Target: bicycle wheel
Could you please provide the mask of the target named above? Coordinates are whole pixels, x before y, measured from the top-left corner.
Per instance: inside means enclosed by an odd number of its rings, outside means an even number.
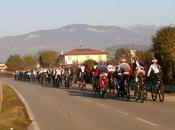
[[[140,103],[143,103],[145,99],[145,96],[144,89],[141,88],[139,91],[139,97]]]
[[[144,98],[146,102],[147,99],[147,90],[144,86],[143,88]]]
[[[83,81],[82,86],[82,90],[86,90],[86,85],[85,81]]]
[[[120,92],[119,85],[116,85],[116,98],[118,98],[120,94]]]
[[[129,101],[130,97],[130,89],[129,85],[125,80],[124,85],[124,94],[126,97],[127,101]]]
[[[134,96],[136,103],[138,101],[139,97],[139,85],[135,85],[134,88]]]
[[[78,82],[78,86],[80,89],[81,85],[81,82],[79,80]]]
[[[106,90],[103,88],[101,91],[101,98],[105,98]]]
[[[164,101],[164,85],[162,83],[159,87],[159,101],[162,102]]]
[[[127,101],[131,100],[130,99],[130,89],[128,85],[127,94]]]
[[[157,93],[155,88],[153,87],[152,86],[151,94],[152,100],[155,101],[157,100]]]

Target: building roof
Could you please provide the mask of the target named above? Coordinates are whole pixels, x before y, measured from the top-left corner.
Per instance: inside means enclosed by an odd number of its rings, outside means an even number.
[[[76,48],[71,50],[63,53],[65,54],[63,55],[93,55],[104,54],[108,54],[106,51],[98,49],[86,48]]]

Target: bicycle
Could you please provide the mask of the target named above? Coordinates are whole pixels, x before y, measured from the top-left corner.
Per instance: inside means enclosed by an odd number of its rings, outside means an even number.
[[[86,90],[86,83],[85,79],[80,79],[78,82],[78,87],[82,89],[82,90]]]
[[[164,101],[165,85],[164,87],[163,82],[161,78],[159,77],[156,78],[156,82],[155,86],[152,86],[151,91],[151,96],[153,101],[156,101],[157,100],[157,96],[159,96],[159,101],[162,102]]]
[[[144,75],[141,73],[139,73],[137,77],[138,78],[138,82],[136,84],[134,92],[135,101],[137,102],[139,99],[140,103],[143,103],[147,98],[147,91],[145,87],[144,79]]]
[[[130,98],[130,88],[131,90],[130,85],[130,78],[129,80],[130,76],[129,78],[129,72],[124,72],[124,76],[123,74],[124,78],[123,76],[124,80],[123,87],[123,91],[121,93],[122,97],[126,98],[128,102]]]

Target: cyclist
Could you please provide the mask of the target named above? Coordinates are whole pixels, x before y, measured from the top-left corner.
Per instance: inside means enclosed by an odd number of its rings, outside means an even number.
[[[124,85],[124,81],[129,75],[130,67],[128,63],[127,63],[125,58],[123,59],[122,60],[121,64],[118,65],[118,70],[117,68],[118,74],[121,73],[122,73],[121,78],[120,90],[123,92],[124,91],[124,87],[123,83]]]
[[[159,79],[161,76],[161,66],[156,62],[158,62],[157,59],[153,59],[152,62],[152,63],[149,68],[147,76],[149,77],[147,78],[151,77],[152,80],[153,78],[153,82],[155,85],[155,83],[158,77]]]
[[[138,74],[141,73],[144,75],[145,75],[144,65],[141,59],[137,59],[135,63],[136,64],[135,71],[135,81],[137,84],[138,80]]]
[[[83,65],[79,65],[77,71],[78,83],[83,82],[84,79],[85,81],[85,66]]]
[[[130,68],[130,67],[128,63],[126,63],[126,59],[122,59],[121,65],[120,63],[118,66],[118,71],[127,72],[129,72]]]
[[[93,85],[97,83],[98,83],[99,77],[99,71],[97,65],[94,65],[92,71],[92,81]]]
[[[97,90],[98,89],[99,75],[99,70],[97,65],[94,65],[92,69],[92,85],[94,90]]]
[[[103,81],[103,78],[106,77],[105,82],[107,81],[108,74],[108,70],[106,66],[105,66],[103,62],[100,62],[98,66],[99,74],[99,80],[100,88],[102,86],[101,81]]]
[[[114,75],[115,68],[112,64],[108,64],[107,66],[108,72],[108,86],[110,90],[110,94],[112,90],[113,88],[114,90],[114,79],[113,75]]]
[[[106,66],[105,67],[104,63],[100,62],[102,63],[99,63],[98,67],[99,73],[100,78],[103,74],[104,75],[108,76],[108,70]]]

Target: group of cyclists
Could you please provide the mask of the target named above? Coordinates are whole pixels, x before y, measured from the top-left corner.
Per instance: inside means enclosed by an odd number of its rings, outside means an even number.
[[[134,96],[136,100],[136,101],[140,99],[142,103],[146,98],[147,94],[147,90],[145,86],[145,79],[149,79],[152,83],[152,93],[155,90],[158,79],[161,80],[161,87],[163,84],[161,79],[162,73],[161,68],[159,64],[158,63],[157,59],[153,59],[151,64],[147,72],[142,60],[137,58],[133,59],[131,64],[128,64],[125,58],[123,58],[120,63],[116,66],[113,65],[108,63],[100,62],[91,67],[91,70],[87,70],[87,68],[83,64],[78,66],[76,69],[70,66],[61,67],[45,68],[40,68],[36,70],[30,70],[16,71],[14,74],[15,79],[18,80],[37,81],[43,85],[47,86],[52,85],[50,86],[57,87],[64,86],[68,88],[72,85],[75,80],[78,85],[78,86],[82,88],[82,90],[86,90],[86,85],[87,77],[90,77],[92,82],[93,89],[95,93],[95,94],[99,94],[101,97],[105,97],[106,93],[116,94],[117,96],[126,97],[128,101],[130,98],[130,91],[132,87],[134,90]],[[152,98],[157,99],[157,96],[159,92],[155,91],[156,92],[152,94]],[[163,97],[161,101],[163,101],[164,97],[164,94]],[[154,94],[156,93],[157,95]]]
[[[121,63],[116,66],[114,66],[110,64],[105,65],[104,63],[98,63],[100,64],[94,66],[92,72],[92,82],[95,93],[100,94],[103,98],[107,92],[108,89],[110,93],[118,94],[117,95],[117,96],[126,97],[128,101],[130,98],[130,89],[133,88],[134,90],[134,96],[137,102],[138,98],[142,103],[147,97],[147,89],[145,85],[145,80],[147,80],[151,81],[152,86],[151,87],[152,96],[153,100],[156,100],[158,94],[159,96],[160,101],[164,101],[164,87],[162,81],[162,73],[160,65],[158,63],[157,59],[153,59],[147,73],[146,74],[146,69],[142,60],[137,58],[134,58],[131,64],[129,65],[126,60],[125,58],[121,60]],[[155,93],[155,88],[159,88],[160,91],[156,91]],[[156,81],[161,81],[157,85],[158,82]]]
[[[55,67],[51,68],[41,68],[29,70],[25,70],[15,71],[13,75],[14,75],[15,80],[18,80],[32,82],[39,82],[41,85],[46,86],[56,87],[60,87],[64,85],[67,88],[69,88],[71,85],[73,78],[73,71],[71,67]]]

